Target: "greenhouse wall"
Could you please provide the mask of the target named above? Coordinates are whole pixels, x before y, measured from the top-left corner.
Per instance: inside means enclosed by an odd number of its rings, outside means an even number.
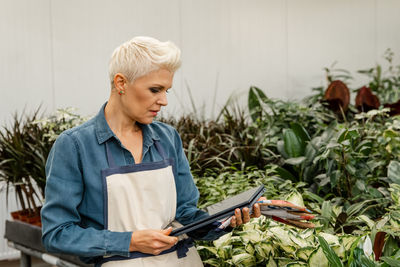
[[[400,19],[397,12],[400,8],[400,2],[396,0],[351,0],[331,1],[309,0],[253,0],[249,1],[229,0],[153,0],[149,1],[123,0],[110,1],[106,0],[65,1],[37,0],[1,0],[0,17],[0,88],[2,96],[0,100],[0,121],[9,120],[12,111],[33,110],[42,104],[42,110],[49,112],[61,107],[76,107],[81,114],[95,114],[100,106],[107,98],[110,90],[107,71],[109,57],[115,47],[134,36],[145,35],[175,42],[182,50],[183,66],[175,75],[175,81],[166,112],[172,114],[192,111],[191,96],[198,110],[205,107],[205,117],[210,116],[218,110],[232,94],[243,95],[251,85],[259,86],[270,97],[287,99],[300,98],[310,92],[311,88],[325,85],[323,68],[337,62],[336,67],[352,71],[373,66],[378,62],[384,62],[382,56],[388,47],[395,52],[397,62],[400,51]],[[356,88],[363,80],[356,80],[352,86]]]
[[[310,0],[168,0],[153,0],[147,1],[129,0],[0,0],[0,122],[4,125],[15,111],[28,112],[36,109],[41,105],[42,112],[52,112],[61,107],[75,107],[81,115],[93,115],[107,98],[110,90],[107,72],[108,60],[114,48],[124,41],[138,35],[146,35],[175,42],[182,50],[183,67],[176,73],[174,86],[169,97],[169,105],[166,109],[166,114],[180,114],[193,111],[192,100],[200,113],[203,109],[205,117],[212,117],[231,95],[243,96],[251,85],[259,86],[270,97],[286,99],[298,99],[309,93],[312,87],[325,86],[323,69],[337,62],[335,66],[353,71],[370,67],[384,61],[382,56],[387,48],[392,48],[398,65],[400,52],[400,19],[398,15],[400,0],[346,0],[332,1]],[[7,210],[5,206],[5,192],[0,190],[0,236],[3,236],[4,222],[10,211],[17,207],[11,201]],[[0,259],[16,256],[16,252],[8,248],[4,240],[0,238]],[[355,88],[363,83],[362,77],[357,77],[350,87]]]

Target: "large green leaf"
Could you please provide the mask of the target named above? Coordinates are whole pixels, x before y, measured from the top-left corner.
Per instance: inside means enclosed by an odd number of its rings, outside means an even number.
[[[275,169],[279,176],[287,180],[292,180],[290,181],[296,182],[297,180],[297,179],[292,173],[281,167],[278,167]]]
[[[257,119],[261,117],[262,111],[262,102],[265,102],[267,99],[266,95],[258,88],[254,86],[251,86],[249,90],[248,99],[248,104],[249,112],[253,121],[257,121]]]
[[[387,257],[383,256],[385,257],[380,257],[380,260],[384,261],[386,263],[390,265],[388,266],[396,267],[400,267],[400,260],[397,260],[390,257]]]
[[[310,141],[311,139],[308,133],[304,127],[301,124],[297,123],[291,123],[291,128],[300,139],[305,142],[306,141]]]
[[[285,150],[289,157],[290,158],[294,158],[298,157],[303,156],[305,147],[305,143],[300,139],[292,129],[285,129],[283,132],[284,146]]]

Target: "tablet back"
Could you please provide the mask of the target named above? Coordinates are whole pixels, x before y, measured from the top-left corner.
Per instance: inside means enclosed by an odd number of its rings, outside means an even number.
[[[212,223],[216,221],[233,215],[236,208],[241,208],[247,207],[251,209],[254,204],[258,198],[262,196],[265,190],[264,185],[250,189],[244,192],[215,204],[210,206],[205,209],[209,212],[209,216],[201,219],[183,227],[178,229],[173,230],[170,235],[172,236],[176,236],[187,233],[191,231],[199,229]]]
[[[210,216],[222,211],[234,210],[237,208],[242,208],[245,206],[252,206],[254,199],[264,187],[265,186],[260,186],[262,187],[256,187],[229,198],[217,203],[210,206],[206,207],[206,211],[208,212]]]

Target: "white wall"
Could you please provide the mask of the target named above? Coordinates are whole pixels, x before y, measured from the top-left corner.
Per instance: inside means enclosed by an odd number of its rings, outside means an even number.
[[[21,255],[17,250],[10,248],[7,243],[6,239],[3,238],[4,234],[6,220],[11,220],[10,211],[18,210],[18,209],[15,197],[15,192],[13,187],[9,188],[8,199],[5,190],[6,185],[0,181],[0,261],[6,259],[12,259],[17,258]],[[0,265],[1,267],[1,262]]]
[[[32,110],[42,104],[44,110],[51,112],[57,108],[71,106],[76,107],[81,114],[95,114],[102,103],[107,99],[109,91],[107,72],[108,59],[114,48],[124,41],[136,35],[149,35],[164,40],[170,39],[179,45],[183,53],[183,65],[176,75],[173,91],[169,97],[168,112],[177,114],[191,109],[186,84],[190,89],[198,107],[205,104],[208,117],[215,100],[217,110],[233,92],[245,94],[250,85],[255,85],[263,89],[268,96],[286,99],[300,98],[309,93],[311,87],[324,85],[323,68],[338,60],[337,66],[353,71],[373,66],[378,62],[383,62],[382,55],[386,48],[391,48],[395,52],[397,64],[400,52],[400,18],[397,12],[400,8],[400,1],[394,0],[223,0],[112,0],[0,0],[0,122],[8,121],[12,112],[23,109]],[[357,87],[364,80],[357,80],[353,86]]]

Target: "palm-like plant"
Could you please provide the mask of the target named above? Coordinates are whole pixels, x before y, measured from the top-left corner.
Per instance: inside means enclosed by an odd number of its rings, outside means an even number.
[[[21,206],[23,211],[29,215],[38,214],[40,202],[43,197],[45,182],[45,173],[44,168],[46,159],[51,145],[45,139],[44,132],[40,126],[35,122],[38,116],[39,108],[30,116],[20,116],[16,113],[13,118],[13,122],[11,128],[3,127],[3,131],[0,132],[0,181],[3,181],[7,196],[12,186],[15,188],[16,195],[18,202]]]

